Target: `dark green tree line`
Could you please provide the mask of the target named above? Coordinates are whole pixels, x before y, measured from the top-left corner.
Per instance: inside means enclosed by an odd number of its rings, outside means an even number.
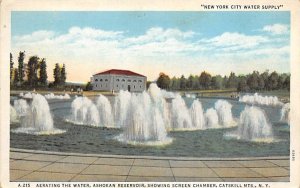
[[[211,76],[208,72],[204,71],[197,75],[191,75],[187,78],[183,75],[178,78],[173,76],[171,80],[168,75],[164,74],[160,74],[157,80],[157,86],[164,89],[175,90],[195,90],[200,89],[204,90],[211,89],[237,89],[237,91],[253,92],[258,91],[271,90],[290,89],[290,74],[282,73],[284,74],[279,74],[275,71],[271,73],[267,71],[260,73],[257,71],[253,71],[252,73],[245,75],[240,75],[236,76],[234,72],[231,72],[229,76],[225,76],[223,77],[220,75]],[[162,84],[163,80],[167,78],[168,82],[164,82],[163,86]]]
[[[53,74],[54,80],[53,84],[56,86],[61,86],[65,85],[66,79],[66,70],[65,65],[64,63],[62,67],[57,63],[56,62],[55,67],[53,70]]]
[[[33,88],[38,87],[46,87],[48,84],[47,68],[47,64],[45,58],[40,59],[38,56],[30,56],[27,64],[25,64],[25,51],[23,52],[19,52],[17,68],[14,68],[13,56],[10,52],[10,80],[11,86],[16,88],[18,87],[22,87],[24,86]]]

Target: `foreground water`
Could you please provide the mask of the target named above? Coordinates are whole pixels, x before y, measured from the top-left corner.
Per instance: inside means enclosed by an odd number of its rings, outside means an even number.
[[[266,107],[261,107],[265,110],[266,114],[273,125],[273,133],[277,141],[269,143],[257,142],[250,142],[238,140],[232,140],[224,138],[224,134],[236,128],[188,131],[172,132],[167,134],[174,139],[170,145],[156,146],[135,146],[128,144],[119,142],[114,138],[122,133],[122,129],[109,129],[105,128],[75,125],[64,121],[65,117],[70,115],[71,100],[62,102],[58,100],[53,100],[49,102],[56,128],[66,130],[65,134],[39,136],[24,134],[18,134],[11,132],[11,147],[17,148],[38,150],[83,153],[115,154],[120,155],[142,155],[165,156],[207,157],[240,157],[263,156],[276,156],[289,155],[289,142],[290,138],[288,125],[283,123],[279,123],[280,115],[280,108]],[[228,101],[233,105],[232,110],[233,118],[238,118],[245,105],[235,101]],[[205,110],[215,105],[216,99],[199,99]],[[187,105],[191,105],[193,99],[186,99]],[[12,129],[19,127],[19,124],[11,124]]]

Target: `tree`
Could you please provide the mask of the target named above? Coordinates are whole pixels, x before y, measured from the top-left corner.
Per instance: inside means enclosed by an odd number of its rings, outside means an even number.
[[[227,76],[224,76],[222,85],[226,88],[227,88],[227,84],[228,78]]]
[[[87,82],[86,87],[85,85],[85,90],[88,91],[92,90],[93,88],[92,84],[90,83],[92,82]]]
[[[48,85],[47,84],[47,77],[48,79],[47,72],[47,67],[45,58],[43,58],[40,62],[39,69],[40,67],[39,74],[39,83],[44,86]]]
[[[213,76],[211,80],[211,86],[215,89],[219,89],[223,88],[223,78],[219,75],[215,75],[217,76]]]
[[[65,85],[66,79],[66,73],[65,64],[63,64],[63,67],[61,69],[61,76],[60,81],[61,85]]]
[[[14,69],[13,73],[14,71],[13,75],[14,79],[13,77],[13,85],[16,86],[17,86],[17,85],[19,82],[19,78],[18,69],[16,68],[14,68]]]
[[[274,90],[277,89],[279,76],[277,72],[275,71],[273,72],[272,72],[268,78],[268,82],[267,85],[270,90]]]
[[[24,63],[25,55],[25,51],[23,52],[20,51],[19,53],[18,62],[18,76],[19,84],[22,85],[24,81],[25,74],[24,69]]]
[[[12,53],[10,53],[10,82],[12,85],[13,81],[13,76],[14,70],[13,65],[14,65]]]
[[[195,89],[199,89],[200,87],[199,80],[199,76],[195,75],[193,78],[192,84],[192,88]]]
[[[29,58],[27,70],[27,76],[29,85],[32,86],[32,87],[37,85],[38,78],[37,75],[38,67],[39,57],[35,56],[33,56]]]
[[[204,71],[203,71],[200,76],[199,79],[200,86],[205,89],[209,89],[209,88],[211,84],[211,75],[208,73]]]
[[[147,81],[146,84],[146,88],[148,89],[152,82],[151,81]]]
[[[60,84],[61,82],[61,69],[58,63],[57,64],[56,62],[55,67],[53,71],[54,81],[54,85],[56,85],[56,86]]]
[[[253,71],[253,73],[249,76],[247,80],[247,84],[252,91],[258,90],[259,88],[259,72],[257,71]]]
[[[157,86],[163,89],[169,89],[170,84],[171,80],[170,80],[169,76],[164,73],[160,73],[156,83],[157,83]]]
[[[174,76],[171,80],[170,85],[171,89],[175,90],[180,89],[180,81],[175,77]]]
[[[286,79],[288,76],[286,73],[281,74],[279,75],[277,89],[284,89],[284,83]]]
[[[265,90],[266,89],[266,85],[265,80],[260,74],[258,81],[258,86],[259,90]]]
[[[261,74],[260,73],[260,77],[259,81],[260,79],[259,83],[259,86],[261,90],[267,90],[268,88],[268,84],[269,70],[266,70],[266,71]]]
[[[241,76],[239,80],[238,86],[237,87],[237,91],[240,91],[238,92],[243,91],[248,91],[249,89],[248,85],[247,84],[247,78],[245,76]]]
[[[237,83],[237,78],[235,74],[236,73],[231,72],[226,84],[227,88],[237,88],[238,82]]]
[[[185,77],[184,76],[183,74],[180,79],[180,89],[186,89],[186,85],[187,81]]]
[[[283,88],[289,90],[290,90],[290,75],[288,75],[285,80],[283,84]]]
[[[187,81],[186,85],[187,83],[186,87],[189,89],[192,89],[193,87],[194,76],[192,75],[190,75],[187,80]]]

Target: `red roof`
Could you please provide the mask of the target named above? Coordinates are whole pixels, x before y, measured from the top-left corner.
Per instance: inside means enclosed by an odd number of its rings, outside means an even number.
[[[127,70],[113,69],[111,69],[109,70],[95,74],[96,75],[110,74],[121,75],[134,76],[138,76],[145,77],[145,76],[131,71]]]

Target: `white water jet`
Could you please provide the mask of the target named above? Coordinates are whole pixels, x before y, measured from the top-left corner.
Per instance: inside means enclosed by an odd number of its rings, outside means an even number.
[[[287,104],[284,104],[281,110],[281,114],[280,121],[285,122],[289,124],[290,124],[290,103],[285,103]]]
[[[98,98],[97,97],[96,105],[99,112],[100,120],[100,125],[106,127],[114,127],[113,115],[112,111],[112,107],[108,99],[104,96],[100,94]]]
[[[17,99],[19,100],[14,100],[14,108],[16,111],[19,117],[20,116],[24,116],[26,115],[29,108],[29,105],[28,105],[26,100],[22,99]]]
[[[19,118],[17,112],[13,106],[11,104],[10,107],[10,122],[13,123],[18,123],[19,122]]]
[[[50,94],[46,94],[45,97],[47,99],[62,99],[60,100],[67,99],[71,99],[70,95],[69,94],[59,95],[55,95],[52,93],[48,93]]]
[[[54,128],[53,124],[53,120],[51,115],[49,106],[47,100],[42,95],[38,94],[32,94],[32,101],[25,115],[26,116],[21,117],[21,127],[11,131],[17,133],[38,134],[36,135],[47,134],[56,134],[63,133],[64,131],[57,129]]]
[[[220,128],[218,117],[217,111],[215,109],[211,108],[209,108],[205,113],[205,123],[206,121],[205,125],[206,129],[209,129]]]
[[[153,104],[159,111],[162,114],[163,118],[164,124],[167,130],[169,130],[171,129],[170,120],[171,117],[170,106],[167,102],[166,99],[168,97],[172,97],[174,98],[174,93],[168,92],[159,88],[156,84],[150,84],[148,91],[149,94],[152,100]],[[171,95],[172,93],[173,95]]]
[[[193,129],[193,127],[191,117],[189,113],[189,111],[184,100],[178,93],[172,101],[171,108],[171,122],[173,130],[180,130],[189,129]]]
[[[256,93],[253,95],[245,95],[240,97],[239,100],[240,102],[244,102],[248,104],[254,104],[270,106],[282,106],[283,104],[283,103],[279,101],[278,97],[274,96],[262,96]]]
[[[21,97],[28,99],[32,99],[34,94],[33,94],[29,92],[25,94]]]
[[[231,108],[232,108],[232,105],[228,102],[224,100],[218,100],[215,104],[215,108],[217,112],[219,121],[219,124],[224,127],[230,127],[236,125],[235,121],[233,120]]]
[[[196,100],[194,100],[189,110],[190,116],[191,114],[192,124],[195,129],[205,129],[205,119],[203,109],[201,103],[197,98]]]
[[[195,99],[196,97],[196,95],[194,94],[187,93],[186,92],[185,97],[190,98],[191,98]]]
[[[128,112],[128,106],[130,101],[131,95],[128,91],[125,91],[121,90],[118,95],[115,99],[114,106],[114,114],[116,125],[116,127],[124,127],[125,122]]]
[[[161,145],[170,143],[173,139],[168,138],[166,129],[164,125],[164,121],[159,107],[154,105],[155,103],[150,97],[148,93],[144,92],[141,94],[132,94],[128,106],[128,115],[125,121],[124,133],[117,137],[118,140],[126,143],[142,145]]]
[[[176,94],[173,92],[169,92],[165,90],[161,90],[162,96],[166,99],[176,98],[175,97]]]
[[[128,112],[128,116],[126,119],[126,124],[124,132],[124,136],[126,140],[131,141],[135,141],[140,142],[148,140],[150,137],[150,128],[149,126],[150,122],[146,119],[148,115],[150,115],[148,111],[150,103],[148,102],[150,99],[145,98],[140,95],[141,96],[132,95],[129,103]],[[146,111],[149,114],[145,114]],[[148,109],[143,109],[146,107]]]
[[[272,125],[269,123],[263,110],[257,107],[253,106],[249,107],[250,106],[246,106],[244,110],[241,113],[239,121],[238,128],[235,132],[228,133],[224,136],[250,141],[257,141],[268,142],[273,140],[273,136]]]
[[[71,122],[75,124],[84,125],[96,126],[100,126],[100,118],[99,113],[96,106],[91,100],[86,97],[78,97],[74,99],[71,105],[71,115],[69,119],[66,120],[69,122]]]

